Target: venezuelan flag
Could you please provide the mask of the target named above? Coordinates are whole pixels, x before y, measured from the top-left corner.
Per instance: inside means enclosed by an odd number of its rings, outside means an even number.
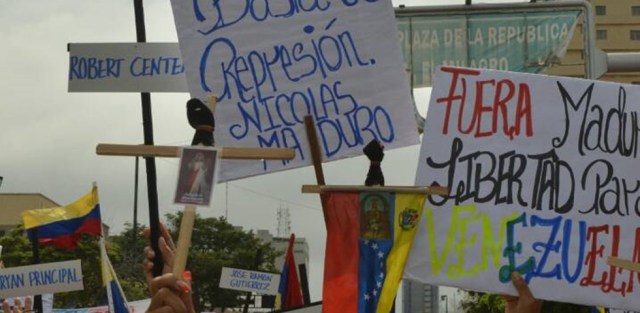
[[[74,249],[82,234],[101,236],[101,220],[99,203],[98,198],[97,188],[95,185],[90,192],[67,206],[24,211],[22,215],[25,228],[31,241],[37,233],[38,242],[45,244],[51,244],[60,248],[67,249]]]
[[[107,255],[105,243],[102,237],[100,241],[101,249],[102,270],[103,284],[107,291],[109,311],[111,313],[130,313],[129,307],[125,296],[119,283],[112,265]]]
[[[336,191],[325,193],[327,206],[326,211],[327,234],[323,294],[323,313],[388,313],[392,308],[409,252],[415,236],[419,219],[422,212],[426,195],[422,194],[386,192],[353,192]]]
[[[295,261],[294,254],[295,235],[291,234],[288,247],[285,258],[285,261],[283,265],[278,292],[276,296],[276,309],[289,309],[303,306],[304,303],[298,278],[297,266]]]

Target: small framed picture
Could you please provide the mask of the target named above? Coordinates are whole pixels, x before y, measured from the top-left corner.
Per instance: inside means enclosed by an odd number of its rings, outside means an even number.
[[[203,147],[196,146],[192,147],[182,147],[176,192],[174,199],[174,203],[190,206],[210,206],[213,191],[213,187],[216,181],[216,176],[219,153],[217,149],[210,147]]]

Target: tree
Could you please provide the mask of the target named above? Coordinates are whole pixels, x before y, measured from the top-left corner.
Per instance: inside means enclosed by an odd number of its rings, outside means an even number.
[[[468,291],[461,291],[466,294],[465,298],[461,301],[460,306],[466,313],[503,313],[505,305],[503,298],[499,295]],[[580,313],[588,313],[592,310],[590,306],[583,306],[575,304],[550,301],[544,301],[541,312],[550,313],[561,313],[565,312]]]
[[[194,301],[197,311],[202,311],[206,307],[223,307],[230,308],[242,306],[243,301],[239,296],[246,293],[237,291],[218,288],[222,267],[229,267],[270,272],[276,272],[273,263],[278,253],[271,248],[269,244],[261,242],[252,232],[245,232],[228,223],[225,218],[203,218],[196,216],[192,237],[192,242],[188,257],[187,268],[191,271],[193,279]],[[167,225],[176,239],[182,216],[182,212],[175,214],[167,214]]]
[[[81,259],[84,290],[56,294],[54,297],[54,306],[58,308],[71,308],[96,306],[105,304],[106,292],[102,282],[99,242],[99,237],[83,236],[77,246],[74,250],[61,250],[49,245],[39,245],[40,257],[40,263],[47,263]],[[26,266],[31,264],[32,260],[32,247],[26,235],[23,226],[21,225],[11,230],[8,234],[0,238],[0,243],[3,247],[3,251],[2,258],[6,267]]]
[[[144,225],[138,225],[134,234],[134,229],[132,224],[127,222],[123,231],[119,234],[110,237],[110,241],[109,252],[114,254],[110,258],[119,281],[128,301],[134,301],[149,298],[149,291],[145,280],[144,271],[142,266],[144,258],[143,252],[146,242],[143,233]]]

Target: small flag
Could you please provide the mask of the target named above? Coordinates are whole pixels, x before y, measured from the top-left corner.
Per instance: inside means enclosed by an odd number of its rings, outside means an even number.
[[[297,267],[294,257],[294,252],[293,254],[295,239],[295,235],[291,234],[281,275],[278,293],[276,296],[276,309],[288,309],[303,306],[304,303],[298,278]]]
[[[102,237],[100,241],[101,251],[102,272],[103,280],[103,284],[105,287],[107,292],[109,312],[114,313],[130,313],[127,301],[108,257],[104,240]]]
[[[41,209],[29,210],[22,213],[24,226],[31,241],[33,241],[37,234],[38,241],[43,244],[51,244],[57,247],[65,249],[72,249],[76,247],[81,235],[83,234],[101,236],[101,219],[97,188],[95,185],[91,191],[74,202],[64,207],[58,207]]]

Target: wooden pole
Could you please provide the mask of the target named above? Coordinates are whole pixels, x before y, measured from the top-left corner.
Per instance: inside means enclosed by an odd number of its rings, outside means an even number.
[[[302,185],[302,193],[317,193],[321,194],[330,191],[358,191],[373,192],[391,192],[414,193],[419,193],[433,195],[439,195],[444,196],[448,195],[448,188],[439,186],[426,186],[422,187],[418,186],[364,186],[356,185],[358,186],[348,185],[326,185],[322,186],[316,185]]]
[[[640,263],[636,263],[632,261],[628,260],[621,259],[616,257],[609,257],[607,260],[607,265],[613,266],[624,269],[640,273]]]
[[[174,146],[133,145],[115,144],[98,144],[95,152],[99,155],[122,156],[162,157],[179,157],[179,153],[180,147]],[[223,147],[221,151],[221,158],[226,159],[253,160],[258,160],[262,159],[269,160],[290,160],[295,158],[295,150],[288,148],[243,148]]]
[[[195,206],[186,206],[183,211],[176,251],[174,258],[173,273],[176,278],[181,279],[186,266],[188,252],[191,242],[192,232],[195,220],[196,208]]]
[[[325,185],[325,181],[322,166],[322,158],[319,144],[315,127],[314,122],[312,116],[308,115],[304,117],[304,122],[312,160],[317,182],[317,184],[321,186]],[[323,214],[325,221],[327,220],[326,211],[326,200],[323,194],[320,194],[320,197]]]
[[[179,232],[178,243],[176,249],[172,271],[175,277],[182,280],[184,270],[185,270],[188,257],[188,252],[191,245],[191,241],[196,213],[196,206],[185,206],[183,212]],[[212,114],[214,113],[217,105],[217,95],[210,95],[207,99],[206,105]]]

